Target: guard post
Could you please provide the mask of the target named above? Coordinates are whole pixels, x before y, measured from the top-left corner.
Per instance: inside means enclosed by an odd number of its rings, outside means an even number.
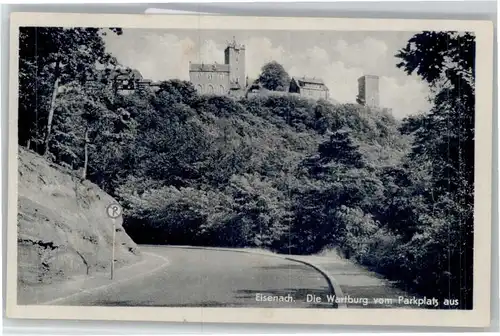
[[[122,212],[122,208],[119,204],[115,203],[113,203],[107,207],[107,215],[111,218],[112,222],[112,241],[111,272],[110,276],[111,280],[113,280],[114,274],[115,252],[116,230],[116,219],[121,216]]]

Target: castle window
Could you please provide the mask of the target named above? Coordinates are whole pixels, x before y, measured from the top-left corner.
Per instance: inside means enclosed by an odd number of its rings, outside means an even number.
[[[223,85],[220,85],[220,92],[221,94],[225,94],[225,89]]]
[[[212,75],[210,72],[208,75],[208,79],[211,80],[212,79]]]

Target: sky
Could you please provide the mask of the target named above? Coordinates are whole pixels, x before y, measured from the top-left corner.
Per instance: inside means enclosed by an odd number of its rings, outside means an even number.
[[[257,78],[263,65],[272,60],[281,63],[291,76],[302,76],[322,78],[329,89],[331,98],[341,103],[355,102],[358,88],[357,80],[361,75],[370,74],[380,76],[380,103],[382,107],[391,108],[394,116],[399,118],[428,111],[430,105],[428,101],[429,90],[428,85],[416,76],[408,76],[403,70],[395,67],[399,60],[394,56],[415,32],[379,32],[309,31],[248,31],[220,30],[216,31],[198,30],[162,30],[128,29],[121,35],[108,34],[105,38],[107,50],[113,54],[121,64],[139,70],[144,77],[155,81],[173,79],[189,80],[189,62],[198,63],[224,63],[224,50],[227,42],[234,40],[246,46],[246,71],[248,78]]]

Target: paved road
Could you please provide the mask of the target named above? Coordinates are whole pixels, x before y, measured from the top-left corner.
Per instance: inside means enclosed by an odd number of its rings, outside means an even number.
[[[57,305],[128,306],[198,307],[263,307],[302,308],[306,307],[325,308],[333,308],[332,304],[326,302],[325,296],[331,293],[326,280],[322,275],[309,266],[275,257],[228,251],[205,250],[155,246],[141,246],[141,251],[164,262],[160,266],[143,271],[145,275],[131,274],[131,279],[119,281],[95,289],[89,288],[84,292],[58,301]],[[257,301],[258,294],[280,296],[292,295],[293,302]],[[306,294],[322,295],[324,303],[316,303],[306,302]],[[131,267],[130,272],[138,272]]]

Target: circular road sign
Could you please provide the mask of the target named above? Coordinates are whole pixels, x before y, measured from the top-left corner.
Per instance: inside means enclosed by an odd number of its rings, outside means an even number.
[[[107,215],[112,218],[117,218],[121,216],[122,212],[122,208],[119,204],[115,203],[113,203],[107,207]]]

